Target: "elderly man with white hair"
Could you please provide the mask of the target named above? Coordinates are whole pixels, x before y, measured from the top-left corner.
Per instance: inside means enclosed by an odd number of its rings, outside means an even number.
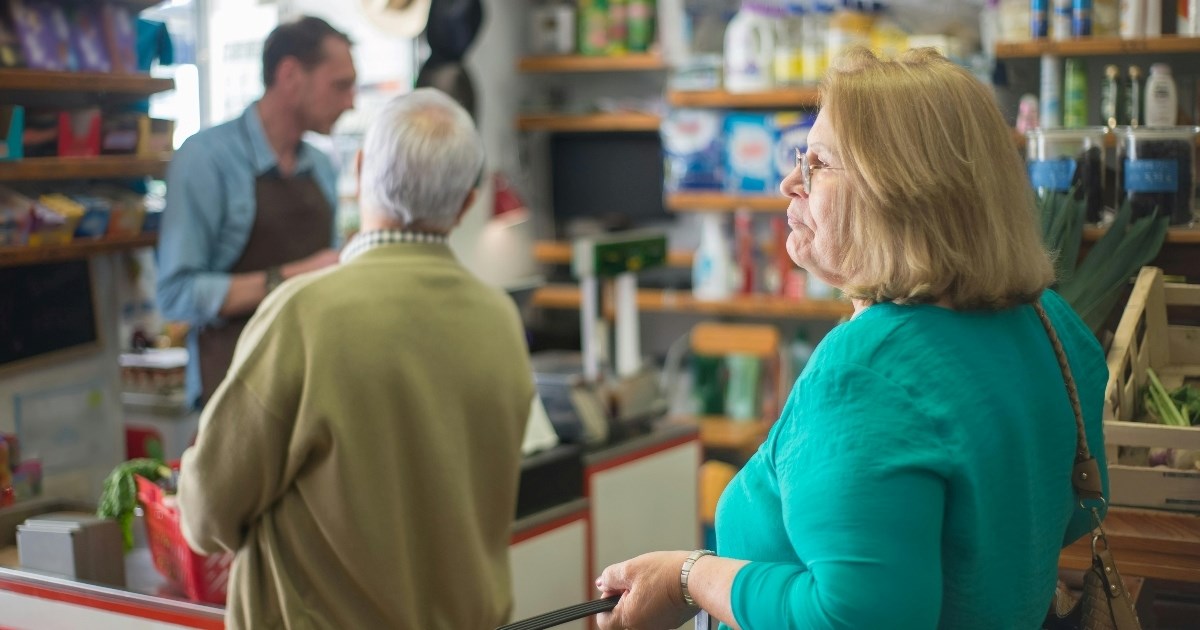
[[[388,103],[368,132],[360,159],[362,231],[342,250],[340,265],[287,281],[264,302],[239,340],[230,372],[203,413],[197,442],[183,457],[178,496],[185,538],[200,553],[234,551],[226,623],[229,628],[405,628],[429,630],[496,627],[507,619],[512,604],[508,544],[517,490],[522,436],[535,389],[521,322],[511,299],[475,278],[452,254],[445,239],[472,202],[484,161],[483,145],[469,115],[446,95],[426,88]]]

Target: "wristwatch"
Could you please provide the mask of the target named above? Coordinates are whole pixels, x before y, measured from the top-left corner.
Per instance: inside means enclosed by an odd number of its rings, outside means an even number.
[[[265,285],[266,293],[270,293],[278,287],[284,280],[280,266],[272,266],[265,269],[266,276]]]

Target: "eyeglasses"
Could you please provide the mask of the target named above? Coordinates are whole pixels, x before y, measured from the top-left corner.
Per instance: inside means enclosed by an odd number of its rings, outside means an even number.
[[[841,167],[834,167],[821,163],[815,164],[810,164],[806,158],[807,154],[803,152],[797,147],[795,150],[796,162],[796,166],[800,168],[802,179],[803,188],[806,195],[811,194],[812,186],[812,172],[819,169],[834,170],[845,170]]]

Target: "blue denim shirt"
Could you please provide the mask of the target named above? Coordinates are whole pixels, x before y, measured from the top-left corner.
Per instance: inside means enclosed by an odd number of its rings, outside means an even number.
[[[199,331],[203,326],[221,321],[218,312],[230,285],[229,271],[240,258],[255,221],[256,209],[256,178],[277,169],[277,159],[264,133],[256,101],[239,117],[191,136],[174,155],[167,173],[167,198],[160,231],[157,254],[158,265],[157,296],[160,309],[166,320],[186,321],[190,326],[187,341],[190,358],[187,370],[187,393],[189,401],[196,401],[201,391],[197,344]],[[336,210],[336,172],[328,157],[310,144],[302,143],[297,158],[295,176],[312,175],[332,207]]]

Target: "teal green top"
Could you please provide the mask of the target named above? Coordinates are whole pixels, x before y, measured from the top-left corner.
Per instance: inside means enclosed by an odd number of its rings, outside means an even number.
[[[731,594],[733,615],[743,630],[838,628],[940,629],[1039,629],[1054,589],[1059,549],[1088,531],[1088,513],[1078,509],[1070,482],[1076,434],[1070,403],[1051,344],[1031,305],[999,311],[960,312],[929,305],[878,304],[834,329],[818,346],[766,441],[724,491],[717,509],[718,555],[752,561],[736,573]],[[1090,448],[1105,471],[1101,415],[1107,367],[1096,339],[1059,296],[1048,291],[1042,301],[1064,345],[1080,393]]]

